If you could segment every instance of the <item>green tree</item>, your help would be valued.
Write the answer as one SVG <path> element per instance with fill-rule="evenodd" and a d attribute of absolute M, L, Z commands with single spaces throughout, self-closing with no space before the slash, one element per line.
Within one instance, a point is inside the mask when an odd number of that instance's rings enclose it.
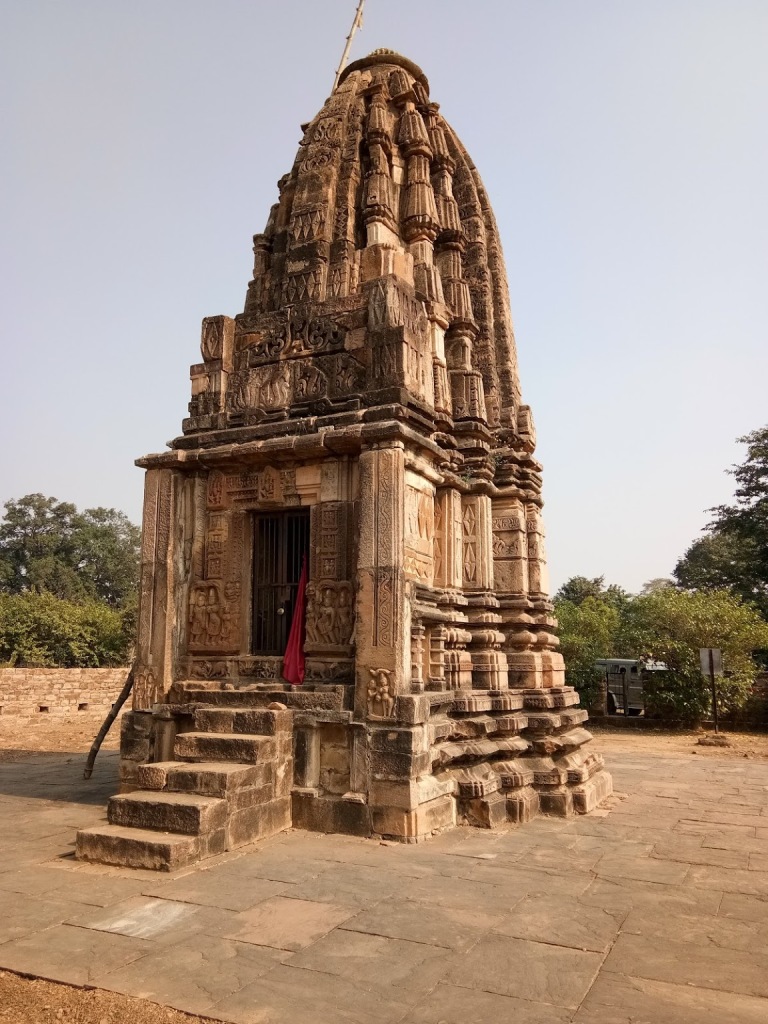
<path fill-rule="evenodd" d="M 615 604 L 597 597 L 589 596 L 578 602 L 556 598 L 554 603 L 560 641 L 560 650 L 565 660 L 567 684 L 577 687 L 584 703 L 587 707 L 594 703 L 598 695 L 602 673 L 595 665 L 596 660 L 613 656 L 616 635 L 620 624 L 621 612 Z"/>
<path fill-rule="evenodd" d="M 0 594 L 0 662 L 20 667 L 95 667 L 125 664 L 128 657 L 130 640 L 125 631 L 121 613 L 101 602 L 90 601 L 77 603 L 59 598 L 48 592 L 37 593 L 30 591 L 20 594 Z"/>
<path fill-rule="evenodd" d="M 5 502 L 5 517 L 0 522 L 0 592 L 15 594 L 47 592 L 66 600 L 79 601 L 100 600 L 113 607 L 120 607 L 131 600 L 137 589 L 140 530 L 122 513 L 114 509 L 94 508 L 79 513 L 74 505 L 40 494 L 30 494 L 18 500 Z"/>
<path fill-rule="evenodd" d="M 604 576 L 589 578 L 580 575 L 572 577 L 563 584 L 555 595 L 555 601 L 567 601 L 575 605 L 579 605 L 588 598 L 598 598 L 604 594 Z"/>
<path fill-rule="evenodd" d="M 748 698 L 757 670 L 753 655 L 755 650 L 768 646 L 768 624 L 752 606 L 727 591 L 684 591 L 669 586 L 635 598 L 628 606 L 616 635 L 616 649 L 619 656 L 666 663 L 669 671 L 652 675 L 646 686 L 646 712 L 692 724 L 710 710 L 710 694 L 707 681 L 700 673 L 699 648 L 713 647 L 722 649 L 724 667 L 728 674 L 718 684 L 718 710 L 724 714 L 737 710 Z"/>
<path fill-rule="evenodd" d="M 674 587 L 674 581 L 665 577 L 656 577 L 649 580 L 644 584 L 641 590 L 641 595 L 649 595 L 670 587 Z"/>
<path fill-rule="evenodd" d="M 711 528 L 715 536 L 724 539 L 732 551 L 738 550 L 736 569 L 742 579 L 728 586 L 754 602 L 768 619 L 768 426 L 737 439 L 748 447 L 745 460 L 728 471 L 737 480 L 733 504 L 717 506 L 711 510 L 715 515 Z"/>
<path fill-rule="evenodd" d="M 745 600 L 754 603 L 768 618 L 768 603 L 765 598 L 761 581 L 755 578 L 755 566 L 757 562 L 757 552 L 754 542 L 739 537 L 727 530 L 709 532 L 692 544 L 678 561 L 673 571 L 673 575 L 678 586 L 687 590 L 727 590 Z"/>

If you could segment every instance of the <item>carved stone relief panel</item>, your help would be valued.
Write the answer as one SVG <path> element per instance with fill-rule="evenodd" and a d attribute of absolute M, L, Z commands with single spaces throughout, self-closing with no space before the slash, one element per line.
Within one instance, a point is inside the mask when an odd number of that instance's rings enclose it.
<path fill-rule="evenodd" d="M 348 502 L 321 502 L 311 508 L 311 530 L 312 542 L 310 576 L 313 581 L 332 580 L 341 581 L 350 579 L 352 574 L 353 506 Z"/>
<path fill-rule="evenodd" d="M 240 595 L 230 590 L 230 598 L 226 597 L 224 584 L 210 580 L 194 584 L 190 589 L 189 614 L 189 651 L 224 651 L 232 648 L 233 640 L 233 623 L 237 616 L 237 599 Z"/>
<path fill-rule="evenodd" d="M 316 241 L 324 236 L 328 210 L 327 206 L 321 205 L 292 214 L 291 233 L 293 244 L 299 246 Z"/>
<path fill-rule="evenodd" d="M 396 693 L 392 680 L 392 671 L 384 669 L 369 669 L 369 677 L 367 703 L 368 717 L 372 719 L 393 719 L 395 710 L 395 697 Z"/>
<path fill-rule="evenodd" d="M 528 570 L 530 593 L 545 595 L 548 591 L 548 577 L 544 544 L 544 529 L 539 511 L 536 506 L 528 506 L 526 514 L 527 542 Z"/>
<path fill-rule="evenodd" d="M 406 575 L 423 583 L 431 586 L 433 581 L 433 546 L 435 533 L 434 516 L 434 500 L 431 486 L 427 484 L 428 490 L 410 485 L 405 487 L 405 558 L 404 563 Z"/>
<path fill-rule="evenodd" d="M 437 492 L 434 504 L 433 555 L 434 561 L 434 585 L 449 588 L 458 588 L 462 587 L 463 571 L 463 533 L 461 495 L 455 489 L 445 489 Z"/>
<path fill-rule="evenodd" d="M 138 665 L 134 673 L 133 695 L 134 707 L 138 709 L 150 709 L 152 705 L 162 700 L 162 689 L 152 668 L 146 666 Z"/>
<path fill-rule="evenodd" d="M 352 585 L 346 581 L 312 581 L 307 588 L 307 612 L 306 635 L 309 644 L 334 647 L 345 646 L 351 644 L 354 613 Z"/>
<path fill-rule="evenodd" d="M 225 370 L 230 368 L 233 346 L 235 324 L 233 319 L 225 316 L 205 317 L 202 322 L 201 333 L 201 353 L 204 361 L 209 362 L 216 360 L 221 360 Z"/>
<path fill-rule="evenodd" d="M 513 500 L 493 503 L 493 547 L 495 588 L 498 592 L 518 595 L 528 593 L 528 541 L 523 507 L 519 501 Z"/>
<path fill-rule="evenodd" d="M 211 580 L 224 578 L 224 556 L 225 548 L 228 538 L 228 516 L 223 512 L 210 512 L 208 517 L 205 546 L 205 578 Z"/>
<path fill-rule="evenodd" d="M 309 318 L 289 315 L 268 330 L 242 334 L 238 340 L 247 366 L 252 367 L 275 361 L 283 357 L 306 356 L 343 351 L 347 332 L 347 326 L 338 320 L 325 317 L 319 318 Z M 238 364 L 238 369 L 244 368 Z"/>
<path fill-rule="evenodd" d="M 295 469 L 279 470 L 274 467 L 268 466 L 258 470 L 248 470 L 235 474 L 230 474 L 224 477 L 222 486 L 227 504 L 246 504 L 250 507 L 294 506 L 300 504 L 300 499 L 296 489 Z"/>
<path fill-rule="evenodd" d="M 471 589 L 490 589 L 493 585 L 493 571 L 491 545 L 491 529 L 490 498 L 484 495 L 469 495 L 462 497 L 462 532 L 463 540 L 462 563 L 464 586 Z"/>
<path fill-rule="evenodd" d="M 321 302 L 325 300 L 326 267 L 323 263 L 314 266 L 289 275 L 284 288 L 284 303 L 289 304 L 311 302 Z"/>
<path fill-rule="evenodd" d="M 404 326 L 411 334 L 421 334 L 427 330 L 427 322 L 423 303 L 413 295 L 401 288 L 394 277 L 384 277 L 377 280 L 370 290 L 369 299 L 368 325 L 371 330 Z"/>
<path fill-rule="evenodd" d="M 454 370 L 450 372 L 453 414 L 456 419 L 470 418 L 483 420 L 487 418 L 482 377 L 480 373 L 461 370 Z"/>

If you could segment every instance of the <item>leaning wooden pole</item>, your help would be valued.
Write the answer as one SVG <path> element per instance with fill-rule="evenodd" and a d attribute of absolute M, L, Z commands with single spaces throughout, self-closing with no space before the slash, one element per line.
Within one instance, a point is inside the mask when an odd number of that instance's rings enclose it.
<path fill-rule="evenodd" d="M 352 26 L 346 40 L 346 44 L 339 65 L 337 69 L 332 92 L 336 89 L 342 72 L 346 64 L 356 30 L 362 26 L 362 17 L 365 0 L 360 0 L 353 21 Z"/>
<path fill-rule="evenodd" d="M 131 692 L 133 686 L 135 665 L 132 665 L 123 687 L 94 740 L 90 749 L 83 774 L 84 779 L 90 779 L 96 758 L 102 743 L 120 711 Z"/>

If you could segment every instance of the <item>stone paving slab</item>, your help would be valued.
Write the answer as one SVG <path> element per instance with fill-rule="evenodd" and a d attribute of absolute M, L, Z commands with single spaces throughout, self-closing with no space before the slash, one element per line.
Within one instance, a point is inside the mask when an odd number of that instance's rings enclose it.
<path fill-rule="evenodd" d="M 423 845 L 407 846 L 295 831 L 169 875 L 81 864 L 73 859 L 74 830 L 103 821 L 107 796 L 116 789 L 116 755 L 104 752 L 92 782 L 82 781 L 82 757 L 43 754 L 30 762 L 0 763 L 0 967 L 74 984 L 95 985 L 238 1024 L 507 1024 L 764 1024 L 768 1019 L 768 763 L 613 754 L 610 761 L 617 789 L 629 795 L 610 810 L 575 819 L 537 819 L 526 827 L 490 832 L 459 828 Z"/>

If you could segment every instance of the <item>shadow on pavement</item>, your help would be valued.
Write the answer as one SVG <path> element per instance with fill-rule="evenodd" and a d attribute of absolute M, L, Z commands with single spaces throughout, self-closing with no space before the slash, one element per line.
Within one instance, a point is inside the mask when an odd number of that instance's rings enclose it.
<path fill-rule="evenodd" d="M 91 779 L 84 780 L 83 775 L 87 754 L 80 751 L 43 752 L 20 749 L 0 750 L 0 797 L 5 796 L 98 805 L 105 803 L 108 796 L 118 791 L 118 775 L 119 753 L 115 751 L 102 751 L 96 761 Z"/>

